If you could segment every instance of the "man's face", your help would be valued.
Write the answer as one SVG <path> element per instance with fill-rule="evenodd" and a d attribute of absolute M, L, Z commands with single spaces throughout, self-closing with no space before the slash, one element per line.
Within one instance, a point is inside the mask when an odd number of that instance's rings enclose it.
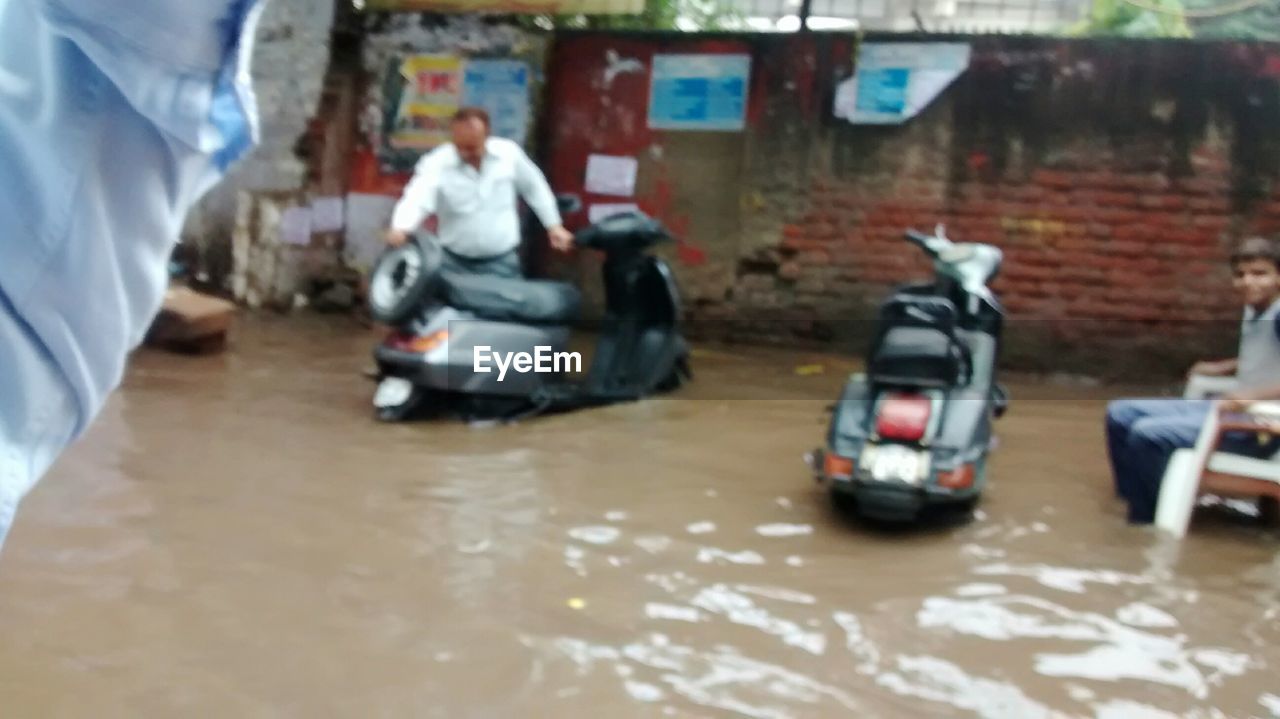
<path fill-rule="evenodd" d="M 1234 286 L 1241 295 L 1245 304 L 1259 308 L 1267 307 L 1280 296 L 1280 271 L 1273 262 L 1263 259 L 1252 259 L 1240 262 L 1234 268 Z"/>
<path fill-rule="evenodd" d="M 452 135 L 452 141 L 461 159 L 466 163 L 478 169 L 483 159 L 488 132 L 483 122 L 477 119 L 468 119 L 455 122 L 451 125 Z"/>

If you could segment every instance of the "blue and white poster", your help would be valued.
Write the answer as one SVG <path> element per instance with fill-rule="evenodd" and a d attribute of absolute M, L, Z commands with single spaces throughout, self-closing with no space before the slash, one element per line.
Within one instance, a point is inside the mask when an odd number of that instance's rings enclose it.
<path fill-rule="evenodd" d="M 462 104 L 482 107 L 490 114 L 493 134 L 523 144 L 526 138 L 529 122 L 529 67 L 524 61 L 504 59 L 470 59 L 465 62 Z"/>
<path fill-rule="evenodd" d="M 855 124 L 899 124 L 919 114 L 968 67 L 972 48 L 966 43 L 863 43 L 859 50 L 855 75 L 840 83 L 835 96 L 834 115 Z"/>
<path fill-rule="evenodd" d="M 648 116 L 648 126 L 653 129 L 711 131 L 734 131 L 744 129 L 750 73 L 750 56 L 718 54 L 658 54 L 653 57 Z"/>

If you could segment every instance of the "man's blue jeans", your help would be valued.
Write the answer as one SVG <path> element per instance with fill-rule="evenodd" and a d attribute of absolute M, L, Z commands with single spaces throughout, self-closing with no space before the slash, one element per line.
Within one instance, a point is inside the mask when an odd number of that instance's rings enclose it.
<path fill-rule="evenodd" d="M 1193 447 L 1206 418 L 1213 407 L 1212 400 L 1162 399 L 1120 399 L 1109 404 L 1106 419 L 1107 444 L 1116 491 L 1129 505 L 1128 521 L 1136 523 L 1149 523 L 1153 521 L 1158 500 L 1161 480 L 1169 460 L 1176 449 Z M 1252 435 L 1224 437 L 1223 450 L 1254 456 L 1268 456 L 1273 450 L 1273 443 L 1262 444 Z"/>

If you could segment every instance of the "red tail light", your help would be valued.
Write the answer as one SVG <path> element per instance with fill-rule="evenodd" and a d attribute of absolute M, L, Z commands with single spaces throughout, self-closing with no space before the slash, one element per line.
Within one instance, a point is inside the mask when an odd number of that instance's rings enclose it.
<path fill-rule="evenodd" d="M 828 450 L 824 456 L 824 474 L 829 478 L 838 478 L 847 479 L 853 477 L 853 460 L 849 458 L 837 455 Z"/>
<path fill-rule="evenodd" d="M 942 471 L 938 473 L 938 484 L 943 487 L 951 489 L 967 489 L 973 485 L 975 477 L 975 469 L 973 464 L 964 464 L 953 470 L 947 471 Z"/>
<path fill-rule="evenodd" d="M 928 397 L 915 394 L 896 393 L 885 396 L 880 402 L 876 419 L 876 432 L 882 438 L 901 441 L 914 442 L 921 440 L 924 436 L 928 426 L 932 408 L 932 404 Z"/>

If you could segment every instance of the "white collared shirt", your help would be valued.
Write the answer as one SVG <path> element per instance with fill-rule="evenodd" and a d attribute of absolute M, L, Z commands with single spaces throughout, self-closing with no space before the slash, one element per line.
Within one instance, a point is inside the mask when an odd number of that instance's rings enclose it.
<path fill-rule="evenodd" d="M 555 197 L 543 174 L 516 142 L 491 136 L 486 143 L 486 153 L 479 170 L 463 161 L 451 143 L 440 146 L 423 156 L 416 165 L 414 175 L 393 213 L 392 228 L 406 232 L 414 232 L 428 216 L 435 214 L 439 219 L 438 238 L 443 247 L 453 253 L 474 258 L 494 257 L 515 249 L 520 241 L 517 196 L 523 197 L 545 228 L 562 223 Z"/>

